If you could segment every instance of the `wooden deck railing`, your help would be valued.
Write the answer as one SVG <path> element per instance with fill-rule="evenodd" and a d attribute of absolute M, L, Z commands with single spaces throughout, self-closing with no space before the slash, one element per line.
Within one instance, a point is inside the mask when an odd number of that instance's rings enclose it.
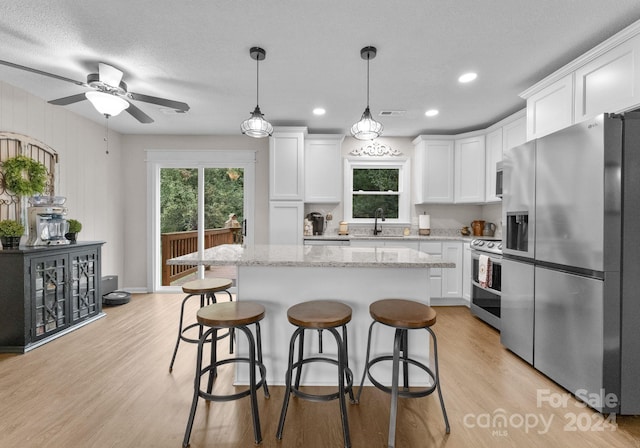
<path fill-rule="evenodd" d="M 166 262 L 169 259 L 195 252 L 197 252 L 197 231 L 187 231 L 185 232 L 174 232 L 161 234 L 162 262 L 162 286 L 169 286 L 173 281 L 197 271 L 197 266 L 177 265 L 167 265 Z M 211 229 L 205 230 L 204 240 L 205 249 L 224 244 L 231 244 L 238 243 L 239 234 L 241 229 L 233 228 L 224 228 L 222 229 Z"/>

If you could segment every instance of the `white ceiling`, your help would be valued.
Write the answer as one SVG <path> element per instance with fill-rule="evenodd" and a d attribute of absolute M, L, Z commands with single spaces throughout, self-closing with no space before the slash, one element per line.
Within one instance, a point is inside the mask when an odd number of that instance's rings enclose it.
<path fill-rule="evenodd" d="M 256 63 L 249 57 L 249 47 L 262 46 L 268 54 L 260 64 L 260 108 L 274 126 L 307 126 L 312 133 L 346 133 L 362 113 L 366 104 L 366 62 L 360 58 L 360 48 L 374 44 L 379 53 L 371 63 L 371 112 L 385 125 L 385 136 L 414 136 L 427 133 L 455 133 L 482 128 L 525 106 L 517 94 L 640 18 L 639 0 L 313 0 L 109 0 L 3 1 L 0 7 L 0 59 L 85 82 L 87 73 L 96 72 L 99 60 L 121 68 L 130 91 L 187 102 L 192 108 L 186 115 L 168 115 L 157 106 L 139 102 L 134 103 L 155 120 L 153 124 L 140 124 L 126 112 L 110 119 L 110 128 L 126 134 L 239 134 L 239 126 L 256 105 Z M 0 65 L 0 80 L 24 89 L 48 101 L 82 92 L 82 87 Z M 104 120 L 87 101 L 64 107 L 103 124 Z M 479 78 L 472 84 L 460 85 L 456 77 L 471 70 L 478 72 Z M 377 117 L 381 110 L 406 110 L 402 117 Z M 326 116 L 315 117 L 311 111 L 316 105 L 327 109 Z M 436 118 L 425 118 L 424 112 L 431 107 L 441 110 Z"/>

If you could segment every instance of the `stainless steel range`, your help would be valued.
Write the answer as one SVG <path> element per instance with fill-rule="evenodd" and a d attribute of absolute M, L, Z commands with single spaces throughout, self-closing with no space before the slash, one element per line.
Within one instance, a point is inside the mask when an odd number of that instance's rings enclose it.
<path fill-rule="evenodd" d="M 502 243 L 500 239 L 488 238 L 486 239 L 474 239 L 471 243 L 472 268 L 471 273 L 472 277 L 471 300 L 470 309 L 473 314 L 496 329 L 500 331 L 501 297 Z M 482 279 L 484 271 L 488 272 L 486 276 Z"/>

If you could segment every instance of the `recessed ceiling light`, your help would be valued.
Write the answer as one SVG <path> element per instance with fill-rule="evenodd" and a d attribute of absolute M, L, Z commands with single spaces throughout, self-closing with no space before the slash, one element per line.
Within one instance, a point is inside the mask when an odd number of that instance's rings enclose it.
<path fill-rule="evenodd" d="M 323 108 L 319 107 L 313 109 L 313 114 L 319 116 L 324 115 L 326 112 L 327 111 Z"/>
<path fill-rule="evenodd" d="M 471 72 L 461 75 L 458 79 L 458 81 L 461 83 L 467 83 L 472 81 L 476 79 L 477 77 L 477 73 Z"/>
<path fill-rule="evenodd" d="M 425 116 L 429 117 L 433 117 L 439 114 L 439 111 L 436 109 L 430 109 L 425 112 Z"/>

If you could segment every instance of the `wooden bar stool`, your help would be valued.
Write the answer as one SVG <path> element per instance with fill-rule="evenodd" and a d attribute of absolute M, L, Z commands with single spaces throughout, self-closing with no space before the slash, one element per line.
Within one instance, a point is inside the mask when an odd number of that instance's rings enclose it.
<path fill-rule="evenodd" d="M 200 308 L 212 303 L 216 303 L 215 293 L 220 292 L 226 292 L 229 296 L 229 301 L 233 300 L 232 294 L 228 290 L 234 282 L 230 279 L 222 278 L 207 278 L 186 282 L 182 287 L 183 292 L 188 295 L 182 301 L 177 341 L 174 350 L 169 369 L 169 372 L 172 372 L 180 341 L 197 344 L 203 333 L 203 327 L 197 322 L 184 326 L 184 313 L 185 305 L 190 298 L 196 296 L 200 296 Z M 233 353 L 233 330 L 219 336 L 219 339 L 230 337 L 230 353 Z M 199 327 L 198 334 L 198 339 L 188 337 L 185 333 L 193 327 Z"/>
<path fill-rule="evenodd" d="M 264 318 L 265 308 L 258 303 L 246 301 L 217 303 L 202 307 L 197 313 L 197 320 L 200 325 L 209 327 L 200 338 L 198 342 L 197 362 L 194 383 L 194 394 L 183 443 L 184 448 L 188 447 L 198 401 L 200 397 L 210 401 L 222 402 L 236 400 L 247 396 L 251 396 L 251 407 L 255 444 L 261 443 L 262 439 L 257 401 L 257 391 L 261 386 L 264 391 L 265 398 L 269 398 L 269 392 L 266 379 L 266 369 L 263 363 L 261 334 L 259 322 Z M 226 395 L 212 394 L 213 384 L 218 367 L 232 363 L 247 363 L 249 367 L 249 387 L 241 392 Z M 235 329 L 245 334 L 248 342 L 248 356 L 225 359 L 218 361 L 216 355 L 217 331 L 221 329 Z M 206 367 L 202 365 L 204 344 L 211 341 L 211 362 Z M 206 392 L 201 389 L 201 378 L 209 372 L 209 378 Z M 248 326 L 255 325 L 255 340 L 251 330 Z M 256 377 L 256 367 L 260 372 L 260 381 Z"/>
<path fill-rule="evenodd" d="M 351 447 L 345 397 L 345 393 L 348 392 L 352 403 L 355 403 L 352 387 L 353 381 L 353 375 L 348 366 L 347 331 L 346 324 L 351 321 L 352 309 L 343 303 L 326 300 L 318 300 L 301 303 L 288 308 L 287 316 L 290 323 L 297 327 L 290 340 L 289 353 L 284 399 L 276 437 L 281 441 L 290 395 L 293 394 L 300 398 L 312 401 L 327 401 L 339 399 L 344 441 L 345 447 Z M 300 381 L 303 365 L 321 362 L 337 365 L 338 369 L 338 391 L 330 394 L 309 394 L 300 390 Z M 318 355 L 304 358 L 304 330 L 317 330 L 319 334 L 319 353 L 322 353 L 322 331 L 327 330 L 334 336 L 337 346 L 338 355 L 336 359 Z M 293 362 L 296 340 L 298 340 L 298 354 L 297 361 Z M 296 370 L 296 377 L 293 385 L 293 370 Z M 342 337 L 337 330 L 338 327 L 342 327 Z"/>
<path fill-rule="evenodd" d="M 436 312 L 429 306 L 415 301 L 399 299 L 384 299 L 372 303 L 369 308 L 370 314 L 373 319 L 369 329 L 365 366 L 358 394 L 357 402 L 359 402 L 366 375 L 375 387 L 391 394 L 391 405 L 388 442 L 388 448 L 394 447 L 395 440 L 397 413 L 397 398 L 416 398 L 426 396 L 437 390 L 444 419 L 447 435 L 450 429 L 440 386 L 436 335 L 430 327 L 436 323 Z M 430 335 L 433 342 L 434 356 L 434 370 L 420 362 L 409 357 L 408 350 L 408 330 L 425 329 Z M 377 322 L 396 329 L 392 356 L 378 356 L 370 361 L 370 351 L 373 327 Z M 428 387 L 416 390 L 409 390 L 409 364 L 413 365 L 426 372 L 433 384 Z M 383 385 L 372 376 L 370 370 L 373 365 L 386 361 L 392 361 L 392 388 Z M 399 369 L 401 363 L 403 368 L 403 387 L 399 388 Z M 427 348 L 429 342 L 427 337 Z"/>

